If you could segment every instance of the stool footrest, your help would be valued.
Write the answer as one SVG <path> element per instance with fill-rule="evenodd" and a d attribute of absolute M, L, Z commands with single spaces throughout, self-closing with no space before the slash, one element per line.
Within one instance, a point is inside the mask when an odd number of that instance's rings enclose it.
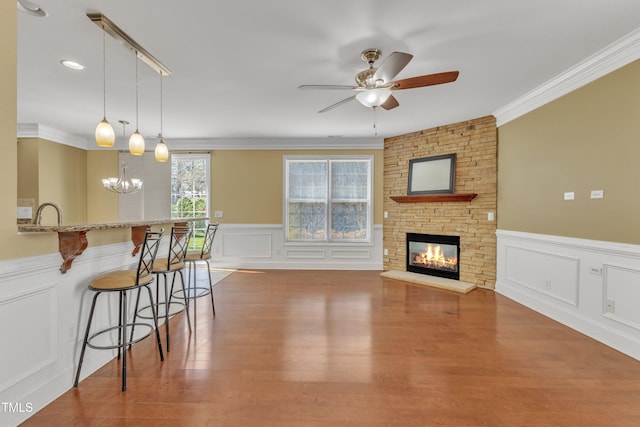
<path fill-rule="evenodd" d="M 185 310 L 185 304 L 179 301 L 171 301 L 169 304 L 169 311 L 168 315 L 171 317 Z M 147 320 L 151 320 L 153 319 L 152 315 L 150 311 L 151 306 L 147 305 L 138 309 L 137 313 L 137 317 Z M 160 319 L 164 318 L 166 316 L 165 312 L 166 306 L 165 302 L 159 302 L 161 303 L 155 304 L 157 317 Z M 176 306 L 181 307 L 177 310 L 171 311 L 171 306 Z M 148 312 L 148 314 L 145 313 Z"/>
<path fill-rule="evenodd" d="M 94 349 L 105 350 L 112 349 L 116 349 L 122 347 L 122 343 L 118 344 L 104 345 L 93 344 L 92 340 L 102 335 L 110 332 L 116 330 L 123 328 L 120 326 L 114 326 L 101 330 L 91 335 L 87 340 L 87 346 Z M 128 345 L 134 344 L 148 337 L 154 330 L 154 326 L 150 324 L 141 322 L 131 323 L 126 323 L 127 331 L 134 326 L 137 327 L 145 327 L 149 328 L 149 332 L 131 341 L 127 341 L 125 345 L 130 346 Z"/>
<path fill-rule="evenodd" d="M 208 295 L 212 292 L 208 287 L 194 287 L 196 288 L 191 287 L 191 288 L 186 289 L 187 299 L 191 299 L 197 298 Z M 184 298 L 184 294 L 182 290 L 178 290 L 172 294 L 173 297 Z"/>

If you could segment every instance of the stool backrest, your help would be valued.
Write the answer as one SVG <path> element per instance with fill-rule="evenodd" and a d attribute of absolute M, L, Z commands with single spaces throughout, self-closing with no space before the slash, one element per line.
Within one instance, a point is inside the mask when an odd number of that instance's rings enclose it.
<path fill-rule="evenodd" d="M 168 257 L 168 262 L 167 267 L 169 268 L 173 265 L 179 264 L 183 262 L 186 255 L 189 240 L 192 232 L 190 228 L 175 226 L 172 228 L 170 246 Z"/>
<path fill-rule="evenodd" d="M 154 262 L 159 248 L 163 232 L 164 231 L 146 231 L 144 241 L 141 248 L 139 261 L 137 271 L 137 277 L 136 286 L 140 283 L 142 279 L 150 275 L 152 271 Z"/>
<path fill-rule="evenodd" d="M 214 238 L 219 225 L 219 223 L 212 223 L 208 225 L 206 232 L 203 244 L 201 251 L 201 259 L 209 256 L 211 252 Z"/>

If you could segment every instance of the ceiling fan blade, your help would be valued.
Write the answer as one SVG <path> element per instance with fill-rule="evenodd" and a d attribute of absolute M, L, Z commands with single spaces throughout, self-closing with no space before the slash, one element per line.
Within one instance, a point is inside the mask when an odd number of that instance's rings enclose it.
<path fill-rule="evenodd" d="M 302 85 L 297 88 L 302 89 L 321 89 L 342 90 L 350 90 L 357 89 L 357 86 L 349 85 Z"/>
<path fill-rule="evenodd" d="M 396 98 L 392 95 L 387 98 L 387 99 L 384 103 L 379 106 L 385 109 L 385 110 L 389 110 L 395 108 L 399 106 L 399 104 Z"/>
<path fill-rule="evenodd" d="M 323 113 L 328 111 L 341 105 L 356 99 L 356 95 L 352 95 L 354 96 L 349 97 L 331 105 L 317 112 L 319 113 Z"/>
<path fill-rule="evenodd" d="M 387 86 L 394 90 L 408 89 L 441 84 L 448 83 L 455 81 L 459 75 L 459 71 L 449 71 L 451 72 L 446 72 L 434 74 L 419 76 L 396 81 L 389 84 Z"/>
<path fill-rule="evenodd" d="M 381 80 L 385 83 L 389 82 L 409 63 L 413 56 L 411 54 L 400 52 L 392 52 L 377 69 L 373 77 L 373 81 Z"/>

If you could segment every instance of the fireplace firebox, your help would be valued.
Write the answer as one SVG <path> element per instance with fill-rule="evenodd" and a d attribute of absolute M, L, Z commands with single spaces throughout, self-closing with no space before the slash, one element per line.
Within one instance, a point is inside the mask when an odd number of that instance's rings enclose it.
<path fill-rule="evenodd" d="M 411 233 L 407 233 L 406 239 L 407 247 L 407 260 L 406 270 L 411 272 L 459 280 L 460 236 L 451 236 Z"/>

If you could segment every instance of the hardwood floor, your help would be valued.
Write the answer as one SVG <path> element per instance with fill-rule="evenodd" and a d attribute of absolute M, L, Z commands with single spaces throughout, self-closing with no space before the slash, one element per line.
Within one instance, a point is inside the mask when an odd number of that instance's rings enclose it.
<path fill-rule="evenodd" d="M 464 295 L 382 278 L 374 271 L 237 271 L 215 286 L 216 318 L 212 319 L 209 299 L 198 299 L 197 325 L 191 336 L 183 313 L 171 319 L 171 351 L 161 363 L 153 339 L 149 338 L 133 347 L 128 362 L 128 391 L 120 392 L 119 363 L 114 360 L 24 422 L 24 426 L 367 426 L 640 426 L 640 362 L 639 362 L 488 290 L 478 289 Z"/>

